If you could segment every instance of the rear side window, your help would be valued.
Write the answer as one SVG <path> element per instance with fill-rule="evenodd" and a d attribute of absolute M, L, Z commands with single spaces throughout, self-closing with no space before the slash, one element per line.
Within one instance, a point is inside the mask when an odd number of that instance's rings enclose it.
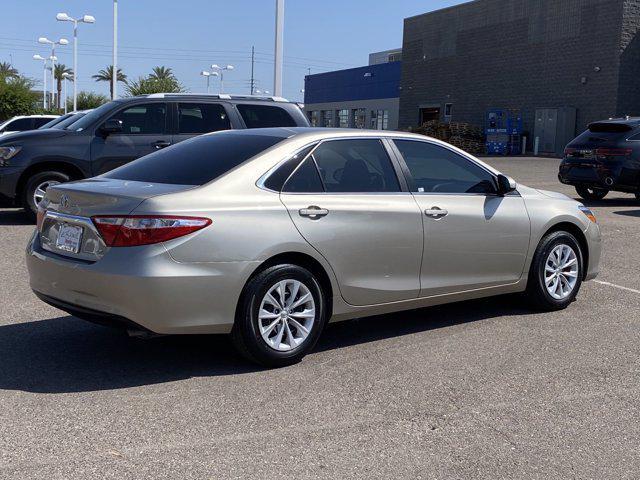
<path fill-rule="evenodd" d="M 297 124 L 288 112 L 282 108 L 275 106 L 243 104 L 238 104 L 237 108 L 241 115 L 248 129 L 249 128 L 289 127 L 295 127 Z"/>
<path fill-rule="evenodd" d="M 227 130 L 231 128 L 230 122 L 225 108 L 221 104 L 193 103 L 180 103 L 178 106 L 178 130 L 180 134 L 199 134 L 223 130 Z"/>
<path fill-rule="evenodd" d="M 34 121 L 34 127 L 35 129 L 39 128 L 44 125 L 48 123 L 53 119 L 50 118 L 35 118 Z"/>
<path fill-rule="evenodd" d="M 5 127 L 5 131 L 16 131 L 14 132 L 22 131 L 31 130 L 33 122 L 31 118 L 21 118 L 23 119 L 18 119 L 10 123 Z"/>
<path fill-rule="evenodd" d="M 313 155 L 319 170 L 326 192 L 397 192 L 401 191 L 399 183 L 390 159 L 379 139 L 366 139 L 364 140 L 337 140 L 324 142 L 314 151 Z"/>
<path fill-rule="evenodd" d="M 223 132 L 213 135 L 199 136 L 143 157 L 108 173 L 104 177 L 124 180 L 157 183 L 184 185 L 202 185 L 215 179 L 251 158 L 282 141 L 283 137 L 260 135 L 250 135 L 227 132 Z"/>
<path fill-rule="evenodd" d="M 284 185 L 283 192 L 294 193 L 316 193 L 324 191 L 323 185 L 312 157 L 308 157 L 291 176 Z"/>
<path fill-rule="evenodd" d="M 281 191 L 285 182 L 304 158 L 306 158 L 316 145 L 312 145 L 297 153 L 281 165 L 272 173 L 269 176 L 264 183 L 264 187 L 277 192 Z"/>

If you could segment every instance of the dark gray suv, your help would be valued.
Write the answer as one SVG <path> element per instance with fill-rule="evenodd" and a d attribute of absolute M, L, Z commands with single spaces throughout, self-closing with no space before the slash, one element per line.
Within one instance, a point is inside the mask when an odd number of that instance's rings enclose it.
<path fill-rule="evenodd" d="M 309 126 L 308 120 L 298 105 L 276 97 L 263 97 L 228 95 L 154 94 L 113 101 L 94 110 L 62 129 L 45 129 L 13 134 L 0 139 L 0 195 L 34 215 L 46 189 L 50 186 L 69 181 L 96 176 L 150 153 L 200 134 L 222 130 L 252 128 Z"/>

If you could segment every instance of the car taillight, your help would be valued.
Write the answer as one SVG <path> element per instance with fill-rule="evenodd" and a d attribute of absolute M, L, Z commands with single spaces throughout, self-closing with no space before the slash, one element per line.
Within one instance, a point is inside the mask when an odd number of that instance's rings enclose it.
<path fill-rule="evenodd" d="M 632 154 L 633 150 L 629 148 L 625 149 L 605 148 L 599 148 L 595 150 L 595 156 L 607 158 L 605 157 L 622 156 L 629 156 Z"/>
<path fill-rule="evenodd" d="M 174 239 L 194 232 L 206 227 L 212 223 L 210 219 L 197 217 L 167 216 L 94 216 L 92 220 L 107 246 L 114 247 L 127 247 L 154 244 Z"/>
<path fill-rule="evenodd" d="M 44 219 L 46 214 L 46 210 L 42 207 L 38 207 L 37 212 L 37 219 L 36 226 L 38 231 L 41 232 L 42 227 Z"/>
<path fill-rule="evenodd" d="M 569 147 L 565 148 L 564 153 L 565 156 L 570 156 L 574 155 L 577 151 L 577 149 L 573 148 L 567 148 Z"/>

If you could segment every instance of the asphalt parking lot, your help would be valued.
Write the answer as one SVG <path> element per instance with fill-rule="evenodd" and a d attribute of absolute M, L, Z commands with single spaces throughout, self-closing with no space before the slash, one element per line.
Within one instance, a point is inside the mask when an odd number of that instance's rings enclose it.
<path fill-rule="evenodd" d="M 255 368 L 237 356 L 224 337 L 161 338 L 144 341 L 78 320 L 37 300 L 30 291 L 23 257 L 25 244 L 34 227 L 16 210 L 0 209 L 0 407 L 0 478 L 77 479 L 100 478 L 126 479 L 317 478 L 541 478 L 640 478 L 640 226 L 640 203 L 631 195 L 615 194 L 592 205 L 604 230 L 605 246 L 602 272 L 597 282 L 585 283 L 576 303 L 563 313 L 539 314 L 525 308 L 518 297 L 501 297 L 330 325 L 316 351 L 295 367 L 269 371 Z M 529 158 L 491 159 L 484 159 L 526 185 L 575 194 L 556 180 L 558 160 Z"/>

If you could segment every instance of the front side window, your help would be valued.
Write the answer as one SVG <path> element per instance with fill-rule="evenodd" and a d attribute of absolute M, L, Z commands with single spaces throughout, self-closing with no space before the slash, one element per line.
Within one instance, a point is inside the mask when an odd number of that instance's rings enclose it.
<path fill-rule="evenodd" d="M 34 119 L 33 128 L 37 129 L 50 122 L 51 122 L 52 119 L 50 118 L 44 118 L 40 117 L 42 118 L 36 118 Z"/>
<path fill-rule="evenodd" d="M 13 132 L 17 132 L 24 131 L 32 129 L 32 118 L 21 118 L 23 119 L 18 119 L 11 122 L 5 127 L 5 131 Z"/>
<path fill-rule="evenodd" d="M 238 104 L 237 108 L 244 121 L 247 128 L 293 127 L 297 126 L 295 121 L 287 111 L 280 107 L 264 105 Z"/>
<path fill-rule="evenodd" d="M 178 103 L 178 132 L 181 134 L 200 134 L 223 130 L 227 130 L 231 128 L 230 122 L 226 111 L 223 105 L 218 104 L 196 103 Z"/>
<path fill-rule="evenodd" d="M 467 193 L 491 194 L 496 192 L 494 177 L 486 170 L 460 155 L 444 147 L 427 142 L 407 140 L 393 140 L 402 155 L 414 181 L 413 190 L 417 192 L 458 194 Z"/>
<path fill-rule="evenodd" d="M 377 139 L 365 139 L 363 140 L 337 140 L 324 142 L 315 150 L 312 156 L 315 160 L 326 191 L 331 192 L 400 192 L 400 186 L 391 161 L 381 141 Z"/>
<path fill-rule="evenodd" d="M 121 120 L 123 128 L 121 134 L 130 135 L 161 134 L 166 132 L 167 107 L 165 103 L 153 103 L 147 104 L 136 105 L 125 109 L 113 115 L 112 119 Z"/>

